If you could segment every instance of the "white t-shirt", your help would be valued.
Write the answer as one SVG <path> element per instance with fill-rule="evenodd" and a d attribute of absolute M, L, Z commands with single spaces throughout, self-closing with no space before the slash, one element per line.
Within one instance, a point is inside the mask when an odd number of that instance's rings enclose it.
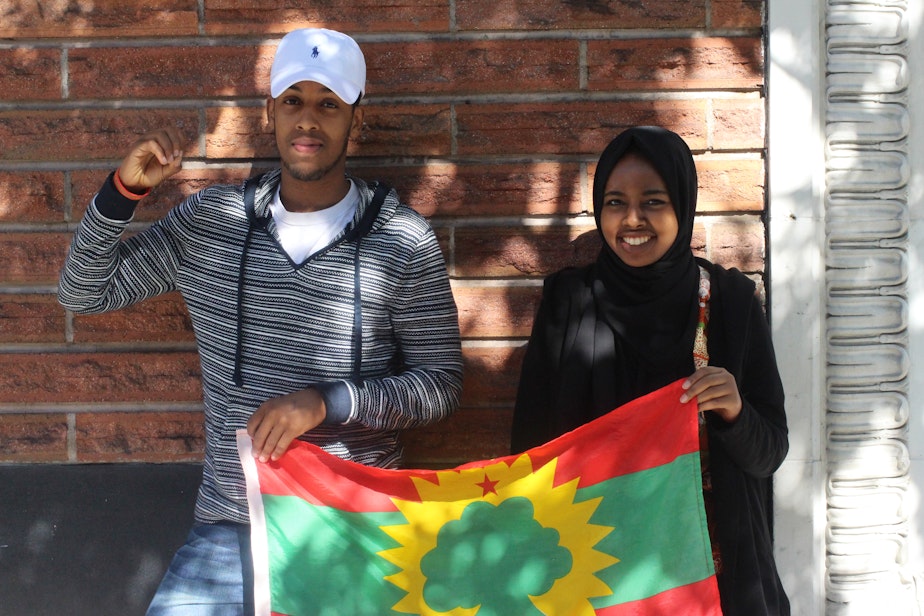
<path fill-rule="evenodd" d="M 359 194 L 355 184 L 350 180 L 350 187 L 347 194 L 341 201 L 325 209 L 313 212 L 289 212 L 281 202 L 279 188 L 270 207 L 281 245 L 294 263 L 300 264 L 313 254 L 328 246 L 354 218 L 358 206 Z"/>

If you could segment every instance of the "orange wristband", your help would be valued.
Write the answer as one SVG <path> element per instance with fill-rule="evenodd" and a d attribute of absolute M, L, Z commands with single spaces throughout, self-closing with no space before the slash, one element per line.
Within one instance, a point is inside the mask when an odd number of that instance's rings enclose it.
<path fill-rule="evenodd" d="M 126 187 L 124 185 L 120 177 L 118 168 L 115 172 L 113 177 L 114 183 L 118 191 L 126 198 L 137 201 L 150 194 L 151 190 L 149 187 L 143 194 L 138 194 L 131 191 Z"/>

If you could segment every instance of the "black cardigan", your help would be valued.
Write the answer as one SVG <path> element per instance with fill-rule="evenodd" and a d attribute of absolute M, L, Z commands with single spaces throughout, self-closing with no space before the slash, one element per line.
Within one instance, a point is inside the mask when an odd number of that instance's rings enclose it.
<path fill-rule="evenodd" d="M 767 321 L 754 292 L 754 282 L 736 270 L 727 270 L 700 259 L 699 264 L 709 269 L 711 282 L 710 318 L 707 341 L 711 365 L 723 367 L 735 377 L 744 404 L 737 422 L 729 425 L 711 413 L 706 413 L 715 511 L 713 520 L 724 565 L 718 581 L 724 616 L 789 616 L 789 603 L 776 570 L 772 546 L 772 475 L 788 453 L 788 438 L 783 391 Z M 590 410 L 590 392 L 572 377 L 564 376 L 590 370 L 590 366 L 573 366 L 584 358 L 584 354 L 565 349 L 574 341 L 577 321 L 592 304 L 591 286 L 593 266 L 564 270 L 547 278 L 522 368 L 512 429 L 512 452 L 517 453 L 546 442 L 594 418 L 606 411 Z M 566 371 L 561 369 L 563 361 L 573 362 Z"/>

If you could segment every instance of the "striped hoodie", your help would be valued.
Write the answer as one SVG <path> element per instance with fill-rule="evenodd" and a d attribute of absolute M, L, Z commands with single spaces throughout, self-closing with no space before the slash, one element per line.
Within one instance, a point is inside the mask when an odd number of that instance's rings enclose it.
<path fill-rule="evenodd" d="M 392 467 L 400 463 L 399 431 L 444 419 L 457 407 L 461 393 L 462 365 L 457 313 L 440 247 L 428 222 L 389 191 L 379 209 L 371 206 L 374 187 L 354 178 L 361 197 L 354 222 L 330 245 L 300 264 L 293 263 L 279 244 L 268 208 L 281 178 L 278 169 L 254 180 L 253 213 L 247 217 L 243 186 L 215 185 L 190 197 L 141 233 L 122 239 L 136 203 L 120 195 L 110 177 L 92 201 L 75 235 L 59 281 L 59 302 L 69 310 L 89 314 L 118 309 L 175 289 L 182 294 L 192 321 L 201 363 L 207 448 L 194 517 L 202 523 L 249 521 L 244 482 L 234 435 L 265 400 L 310 387 L 318 388 L 327 403 L 326 421 L 301 437 L 340 457 L 373 466 Z"/>

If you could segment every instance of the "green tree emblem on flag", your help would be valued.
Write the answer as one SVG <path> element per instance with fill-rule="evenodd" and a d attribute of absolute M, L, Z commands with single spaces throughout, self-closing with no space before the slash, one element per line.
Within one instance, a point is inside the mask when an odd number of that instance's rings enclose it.
<path fill-rule="evenodd" d="M 509 466 L 503 462 L 482 467 L 438 472 L 436 483 L 413 477 L 421 501 L 393 501 L 408 523 L 380 527 L 401 546 L 378 553 L 401 571 L 385 578 L 408 594 L 391 609 L 398 612 L 426 616 L 493 616 L 566 613 L 573 614 L 594 614 L 589 598 L 610 595 L 611 589 L 594 574 L 619 560 L 593 548 L 613 528 L 589 523 L 601 498 L 575 502 L 578 478 L 554 487 L 555 459 L 534 472 L 530 458 L 523 454 Z"/>
<path fill-rule="evenodd" d="M 560 536 L 556 530 L 544 528 L 535 521 L 532 503 L 523 497 L 514 497 L 495 505 L 484 502 L 474 502 L 466 508 L 460 520 L 447 522 L 438 533 L 437 547 L 422 558 L 421 571 L 426 578 L 423 595 L 426 604 L 438 611 L 447 612 L 458 607 L 467 609 L 478 608 L 478 616 L 494 616 L 539 614 L 528 597 L 542 595 L 550 590 L 555 580 L 565 576 L 573 566 L 570 551 L 558 545 Z"/>

